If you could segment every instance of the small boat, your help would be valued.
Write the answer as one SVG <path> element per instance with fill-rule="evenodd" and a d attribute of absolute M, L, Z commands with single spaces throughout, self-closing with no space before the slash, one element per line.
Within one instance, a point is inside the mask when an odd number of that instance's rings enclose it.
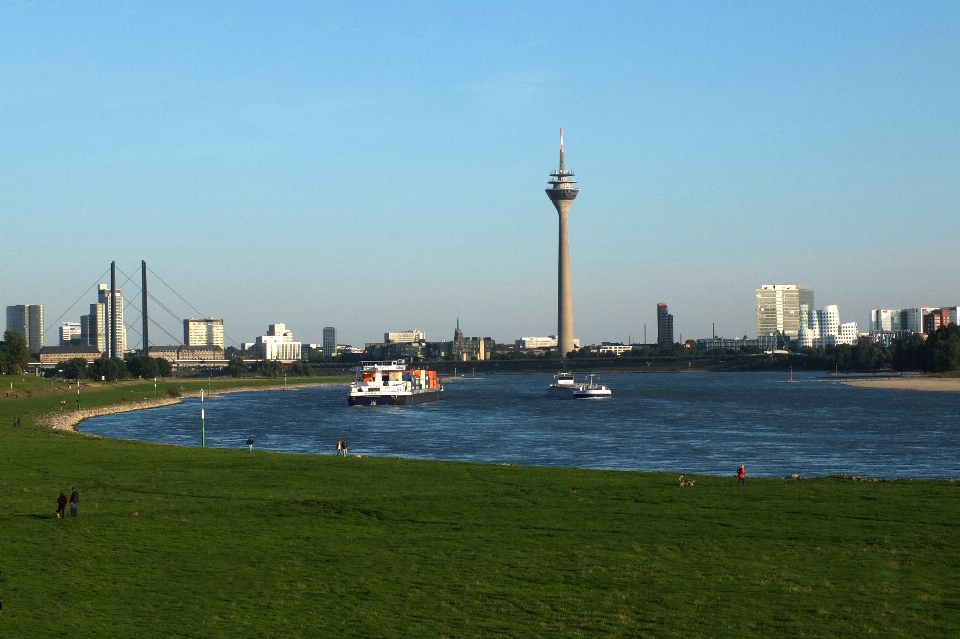
<path fill-rule="evenodd" d="M 409 405 L 440 400 L 444 389 L 435 371 L 418 368 L 408 367 L 402 359 L 388 362 L 364 362 L 352 369 L 355 373 L 355 380 L 351 383 L 348 400 L 349 405 Z"/>
<path fill-rule="evenodd" d="M 587 383 L 578 385 L 572 393 L 573 399 L 600 399 L 612 397 L 612 392 L 608 387 L 594 383 L 594 375 L 589 375 Z"/>

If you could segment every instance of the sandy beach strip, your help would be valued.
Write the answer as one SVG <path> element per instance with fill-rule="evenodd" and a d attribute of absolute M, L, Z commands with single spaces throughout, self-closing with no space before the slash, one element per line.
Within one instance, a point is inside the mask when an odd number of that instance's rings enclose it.
<path fill-rule="evenodd" d="M 167 406 L 180 403 L 180 398 L 166 397 L 155 399 L 150 399 L 134 402 L 129 402 L 89 409 L 82 409 L 78 411 L 57 411 L 40 417 L 37 421 L 37 425 L 57 430 L 64 430 L 76 432 L 76 426 L 85 419 L 112 414 Z"/>
<path fill-rule="evenodd" d="M 163 407 L 181 403 L 182 398 L 192 397 L 196 398 L 201 396 L 200 391 L 185 391 L 181 397 L 166 397 L 155 399 L 144 399 L 143 401 L 127 402 L 76 411 L 58 411 L 46 414 L 37 420 L 37 425 L 55 430 L 64 430 L 77 432 L 76 426 L 83 421 L 90 418 L 119 413 Z M 322 383 L 312 383 L 290 384 L 286 386 L 260 386 L 238 387 L 223 389 L 217 389 L 204 394 L 208 397 L 226 394 L 246 392 L 289 391 L 315 386 L 343 386 L 348 385 L 343 383 Z"/>
<path fill-rule="evenodd" d="M 960 392 L 960 378 L 919 377 L 899 378 L 893 378 L 862 380 L 853 380 L 840 382 L 845 385 L 864 388 L 876 388 L 908 391 L 931 392 Z"/>

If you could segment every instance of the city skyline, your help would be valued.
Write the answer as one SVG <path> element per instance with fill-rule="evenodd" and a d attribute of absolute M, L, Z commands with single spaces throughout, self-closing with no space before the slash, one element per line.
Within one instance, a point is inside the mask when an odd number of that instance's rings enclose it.
<path fill-rule="evenodd" d="M 738 336 L 754 332 L 754 291 L 765 282 L 801 282 L 816 290 L 818 304 L 839 304 L 846 317 L 867 327 L 871 309 L 956 305 L 960 286 L 950 269 L 937 269 L 927 257 L 951 253 L 960 234 L 960 147 L 958 134 L 960 8 L 952 4 L 799 6 L 611 4 L 582 11 L 576 24 L 523 5 L 380 5 L 180 7 L 99 3 L 74 8 L 23 2 L 0 6 L 0 215 L 7 241 L 31 259 L 6 260 L 0 280 L 0 306 L 41 303 L 51 323 L 115 260 L 129 275 L 143 258 L 208 317 L 225 318 L 227 335 L 247 341 L 269 324 L 284 321 L 305 342 L 320 343 L 324 326 L 336 326 L 342 343 L 361 343 L 387 331 L 415 327 L 445 337 L 459 316 L 466 333 L 505 340 L 556 333 L 556 228 L 539 191 L 556 158 L 556 128 L 564 125 L 584 188 L 569 226 L 576 335 L 584 344 L 627 340 L 654 331 L 656 302 L 669 303 L 678 337 Z M 359 283 L 361 259 L 375 239 L 383 256 L 418 259 L 417 275 Z M 394 171 L 402 175 L 383 189 L 378 180 Z M 62 319 L 76 322 L 84 305 Z"/>

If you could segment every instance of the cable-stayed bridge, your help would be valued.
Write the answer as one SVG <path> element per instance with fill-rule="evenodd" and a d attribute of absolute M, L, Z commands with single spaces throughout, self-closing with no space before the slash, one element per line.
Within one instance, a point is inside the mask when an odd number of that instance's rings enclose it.
<path fill-rule="evenodd" d="M 87 335 L 87 346 L 104 346 L 103 354 L 109 357 L 123 357 L 122 335 L 119 330 L 121 323 L 113 318 L 122 318 L 122 327 L 127 337 L 126 350 L 148 354 L 150 346 L 179 345 L 185 341 L 175 333 L 182 333 L 185 318 L 211 319 L 158 274 L 147 266 L 146 261 L 142 261 L 139 269 L 132 269 L 126 272 L 113 262 L 75 301 L 54 320 L 44 327 L 44 335 L 57 328 L 66 317 L 93 294 L 98 296 L 98 302 L 105 302 L 104 317 L 97 324 L 95 335 Z M 239 348 L 240 344 L 224 332 L 224 340 Z M 175 321 L 177 328 L 170 332 L 170 320 Z M 150 338 L 159 334 L 166 335 L 160 340 Z M 107 289 L 103 282 L 109 276 L 110 285 Z M 147 285 L 154 281 L 163 286 Z M 118 297 L 122 306 L 117 309 Z M 119 290 L 128 293 L 118 295 Z"/>

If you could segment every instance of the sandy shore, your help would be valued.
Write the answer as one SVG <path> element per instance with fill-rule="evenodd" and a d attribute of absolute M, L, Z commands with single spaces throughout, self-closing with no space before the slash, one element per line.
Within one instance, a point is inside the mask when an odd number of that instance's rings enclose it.
<path fill-rule="evenodd" d="M 879 388 L 897 390 L 929 392 L 960 392 L 960 378 L 910 377 L 912 378 L 894 378 L 863 380 L 855 380 L 840 382 L 845 385 L 864 388 Z"/>
<path fill-rule="evenodd" d="M 119 413 L 162 407 L 180 403 L 182 398 L 165 397 L 156 399 L 145 399 L 141 401 L 132 402 L 75 411 L 52 412 L 37 419 L 37 425 L 57 430 L 65 430 L 76 432 L 77 425 L 83 421 L 90 418 Z M 240 387 L 224 389 L 218 389 L 206 394 L 207 397 L 233 393 L 248 392 L 283 391 L 290 391 L 305 387 L 322 386 L 342 386 L 347 385 L 342 383 L 329 384 L 325 383 L 304 384 L 290 384 L 285 387 L 281 386 L 259 387 Z M 183 392 L 182 397 L 200 397 L 200 391 Z"/>

